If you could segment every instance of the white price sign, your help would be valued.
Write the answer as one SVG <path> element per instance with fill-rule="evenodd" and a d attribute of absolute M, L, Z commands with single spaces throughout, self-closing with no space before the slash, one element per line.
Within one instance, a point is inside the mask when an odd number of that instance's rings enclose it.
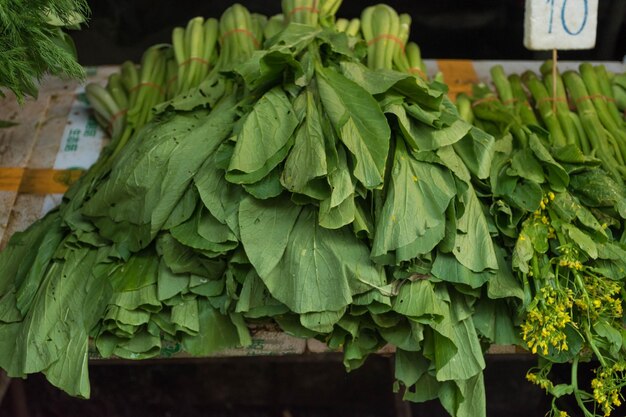
<path fill-rule="evenodd" d="M 591 49 L 595 46 L 596 40 L 598 9 L 598 0 L 526 0 L 524 45 L 531 50 L 544 50 L 557 49 L 561 50 L 584 49 Z"/>

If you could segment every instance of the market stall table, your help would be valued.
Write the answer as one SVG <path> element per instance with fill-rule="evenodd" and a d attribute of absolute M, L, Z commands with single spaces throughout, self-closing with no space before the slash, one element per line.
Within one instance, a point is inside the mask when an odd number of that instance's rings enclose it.
<path fill-rule="evenodd" d="M 53 78 L 43 80 L 38 99 L 29 98 L 21 106 L 10 93 L 0 103 L 1 118 L 18 124 L 12 127 L 0 130 L 0 248 L 4 248 L 13 233 L 24 229 L 59 203 L 65 190 L 78 179 L 82 171 L 94 163 L 106 141 L 106 134 L 97 124 L 92 114 L 84 93 L 84 86 L 76 82 Z M 462 92 L 471 93 L 472 85 L 478 82 L 490 83 L 489 69 L 496 64 L 502 65 L 507 73 L 530 70 L 539 71 L 540 61 L 479 61 L 457 60 L 426 60 L 427 72 L 431 78 L 438 72 L 442 73 L 452 96 Z M 253 343 L 250 347 L 223 352 L 222 356 L 320 353 L 326 351 L 325 345 L 317 340 L 304 341 L 278 332 L 274 327 L 253 328 Z M 108 76 L 119 69 L 115 65 L 87 69 L 87 82 L 105 83 Z M 165 345 L 162 356 L 169 357 L 184 355 L 179 345 Z M 622 72 L 626 70 L 626 65 L 615 62 L 604 63 L 609 71 Z M 491 348 L 491 353 L 516 353 L 515 347 L 499 346 Z M 573 69 L 579 65 L 575 62 L 561 62 L 561 70 Z M 98 355 L 93 351 L 90 358 L 97 359 Z M 385 353 L 393 353 L 393 348 L 387 348 Z"/>

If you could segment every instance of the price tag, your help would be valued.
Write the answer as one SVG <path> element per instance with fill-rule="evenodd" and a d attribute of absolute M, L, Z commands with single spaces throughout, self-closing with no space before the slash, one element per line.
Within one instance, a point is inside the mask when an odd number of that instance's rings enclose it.
<path fill-rule="evenodd" d="M 585 49 L 591 49 L 595 46 L 596 40 L 598 8 L 598 0 L 526 0 L 524 46 L 531 50 L 544 50 L 557 49 L 562 50 Z"/>

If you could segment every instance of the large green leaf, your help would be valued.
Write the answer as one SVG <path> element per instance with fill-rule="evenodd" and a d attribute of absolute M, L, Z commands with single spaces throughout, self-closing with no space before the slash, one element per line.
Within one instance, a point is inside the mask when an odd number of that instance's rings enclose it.
<path fill-rule="evenodd" d="M 307 91 L 300 100 L 304 101 L 306 110 L 304 120 L 298 128 L 296 133 L 294 145 L 286 160 L 281 176 L 281 182 L 286 189 L 292 192 L 307 195 L 315 198 L 317 193 L 311 192 L 311 188 L 315 189 L 319 187 L 311 186 L 315 182 L 319 182 L 328 172 L 326 160 L 325 140 L 319 111 L 311 92 Z"/>
<path fill-rule="evenodd" d="M 421 348 L 421 342 L 424 338 L 423 329 L 423 325 L 412 320 L 404 320 L 401 322 L 394 326 L 387 328 L 380 328 L 379 331 L 384 340 L 394 345 L 398 349 L 408 352 L 418 352 Z"/>
<path fill-rule="evenodd" d="M 606 230 L 602 226 L 600 222 L 588 208 L 580 203 L 573 195 L 567 192 L 556 194 L 554 200 L 550 203 L 550 207 L 561 220 L 566 223 L 574 223 L 577 219 L 583 225 L 605 238 L 607 237 Z"/>
<path fill-rule="evenodd" d="M 216 155 L 209 157 L 202 166 L 194 178 L 194 182 L 201 199 L 205 206 L 218 221 L 227 225 L 237 237 L 239 233 L 238 218 L 238 207 L 243 195 L 243 191 L 241 187 L 237 185 L 229 183 L 224 177 L 224 171 L 218 167 L 219 162 L 217 158 L 219 151 Z"/>
<path fill-rule="evenodd" d="M 486 417 L 486 403 L 484 382 L 484 378 L 482 372 L 473 377 L 444 384 L 439 392 L 439 397 L 442 404 L 451 416 L 456 417 Z"/>
<path fill-rule="evenodd" d="M 300 319 L 300 323 L 306 328 L 314 331 L 318 333 L 328 333 L 332 332 L 335 325 L 339 322 L 346 312 L 346 307 L 342 307 L 337 311 L 331 311 L 309 312 L 301 314 Z"/>
<path fill-rule="evenodd" d="M 194 214 L 198 201 L 198 194 L 196 189 L 192 187 L 188 187 L 186 191 L 172 211 L 166 222 L 163 226 L 163 230 L 168 230 L 179 225 L 189 219 Z"/>
<path fill-rule="evenodd" d="M 595 242 L 592 237 L 585 233 L 580 229 L 570 224 L 563 224 L 561 227 L 563 231 L 567 234 L 572 241 L 590 257 L 594 259 L 598 257 L 598 250 Z"/>
<path fill-rule="evenodd" d="M 296 116 L 292 105 L 282 88 L 276 87 L 264 94 L 255 104 L 250 113 L 246 115 L 240 131 L 237 135 L 235 149 L 226 176 L 227 180 L 231 182 L 249 184 L 259 181 L 266 175 L 279 163 L 285 158 L 292 142 L 292 136 L 299 122 Z"/>
<path fill-rule="evenodd" d="M 529 261 L 533 258 L 534 252 L 533 243 L 530 236 L 525 232 L 525 228 L 523 228 L 518 237 L 516 241 L 512 256 L 512 266 L 514 269 L 518 269 L 525 274 L 529 272 Z"/>
<path fill-rule="evenodd" d="M 411 387 L 412 385 L 416 384 L 419 379 L 428 369 L 428 361 L 417 351 L 408 351 L 401 349 L 396 349 L 395 360 L 395 378 L 407 387 Z"/>
<path fill-rule="evenodd" d="M 161 349 L 161 340 L 158 327 L 155 323 L 151 323 L 152 325 L 145 329 L 134 334 L 132 338 L 120 337 L 110 333 L 105 333 L 97 337 L 96 342 L 96 346 L 100 355 L 105 359 L 114 355 L 118 357 L 130 360 L 131 359 L 135 360 L 152 358 L 158 355 Z"/>
<path fill-rule="evenodd" d="M 249 318 L 271 317 L 280 314 L 288 313 L 289 309 L 284 305 L 272 297 L 263 282 L 255 271 L 251 269 L 247 276 L 240 292 L 235 311 L 243 314 Z"/>
<path fill-rule="evenodd" d="M 508 305 L 506 300 L 496 300 L 482 299 L 477 302 L 476 309 L 472 319 L 477 332 L 492 343 L 500 345 L 515 345 L 521 343 L 519 335 L 514 325 L 513 317 L 515 317 L 513 309 Z"/>
<path fill-rule="evenodd" d="M 524 300 L 524 292 L 521 284 L 513 275 L 511 260 L 506 258 L 507 254 L 504 248 L 497 246 L 495 247 L 498 263 L 498 269 L 488 283 L 488 297 L 492 299 L 514 297 L 520 300 Z"/>
<path fill-rule="evenodd" d="M 402 315 L 412 318 L 420 318 L 424 317 L 437 320 L 441 319 L 447 312 L 448 308 L 444 300 L 436 294 L 433 284 L 427 280 L 419 278 L 413 281 L 407 280 L 402 282 L 398 291 L 398 295 L 393 299 L 392 304 L 393 310 Z"/>
<path fill-rule="evenodd" d="M 512 203 L 512 205 L 528 212 L 532 212 L 538 209 L 544 193 L 540 185 L 535 182 L 514 176 L 510 176 L 512 189 L 504 193 L 505 198 Z"/>
<path fill-rule="evenodd" d="M 9 312 L 14 316 L 11 320 L 6 316 L 0 314 L 0 322 L 4 321 L 8 322 L 23 316 L 28 312 L 44 277 L 49 264 L 52 260 L 61 243 L 63 236 L 59 217 L 57 213 L 52 213 L 36 223 L 26 231 L 17 233 L 13 235 L 7 247 L 0 255 L 0 295 L 13 294 L 9 297 L 2 297 L 0 304 L 0 309 Z"/>
<path fill-rule="evenodd" d="M 290 241 L 290 234 L 302 208 L 292 204 L 286 196 L 264 201 L 255 199 L 251 197 L 247 197 L 240 203 L 239 216 L 241 239 L 248 258 L 261 277 L 267 276 L 279 263 Z"/>
<path fill-rule="evenodd" d="M 248 198 L 240 206 L 240 219 L 242 243 L 252 264 L 273 296 L 297 313 L 338 311 L 350 303 L 353 295 L 367 291 L 373 286 L 382 286 L 385 281 L 384 272 L 371 264 L 367 247 L 346 228 L 329 230 L 319 226 L 315 210 L 309 207 L 300 208 L 291 204 L 285 199 L 269 203 Z"/>
<path fill-rule="evenodd" d="M 352 81 L 366 89 L 372 95 L 377 95 L 392 90 L 394 94 L 398 94 L 406 98 L 410 101 L 426 107 L 431 110 L 438 110 L 444 95 L 441 90 L 433 88 L 431 83 L 430 87 L 423 79 L 402 72 L 382 69 L 372 70 L 361 64 L 350 61 L 345 61 L 340 63 L 342 74 Z"/>
<path fill-rule="evenodd" d="M 467 135 L 453 145 L 454 149 L 463 161 L 472 174 L 481 179 L 485 179 L 489 176 L 495 151 L 495 141 L 494 137 L 475 127 L 472 127 Z"/>
<path fill-rule="evenodd" d="M 450 351 L 442 355 L 440 351 L 446 349 L 445 344 L 436 344 L 437 355 L 435 361 L 437 368 L 436 376 L 439 381 L 456 380 L 462 380 L 470 378 L 481 373 L 485 366 L 484 360 L 479 340 L 473 323 L 471 317 L 451 325 L 453 338 L 451 339 L 456 349 L 450 349 Z M 447 319 L 443 319 L 441 323 L 436 324 L 434 328 L 439 332 L 441 327 L 445 325 Z M 435 341 L 443 336 L 436 332 Z M 443 357 L 447 358 L 444 360 L 438 360 Z"/>
<path fill-rule="evenodd" d="M 162 259 L 159 261 L 159 269 L 157 273 L 157 296 L 160 301 L 164 301 L 177 295 L 183 292 L 187 292 L 187 288 L 189 287 L 189 274 L 175 274 L 170 270 Z"/>
<path fill-rule="evenodd" d="M 598 169 L 592 169 L 576 175 L 572 175 L 570 184 L 572 190 L 580 199 L 583 204 L 588 207 L 615 207 L 622 219 L 626 218 L 626 191 L 602 170 Z"/>
<path fill-rule="evenodd" d="M 449 171 L 439 165 L 418 161 L 409 154 L 402 142 L 397 141 L 390 182 L 381 215 L 377 219 L 376 230 L 372 247 L 372 259 L 389 263 L 385 258 L 389 253 L 405 247 L 410 247 L 413 251 L 405 251 L 390 263 L 394 264 L 400 261 L 411 259 L 421 254 L 429 252 L 443 239 L 445 230 L 445 212 L 456 191 L 453 178 Z"/>
<path fill-rule="evenodd" d="M 356 191 L 349 171 L 346 153 L 343 148 L 339 148 L 336 157 L 337 161 L 332 161 L 330 174 L 328 176 L 328 182 L 331 187 L 331 193 L 330 197 L 320 201 L 319 216 L 320 225 L 330 229 L 337 229 L 353 222 L 356 215 L 356 206 L 354 196 Z"/>
<path fill-rule="evenodd" d="M 103 313 L 111 291 L 108 283 L 104 277 L 94 277 L 91 272 L 97 256 L 96 250 L 83 249 L 66 252 L 66 258 L 54 262 L 48 269 L 31 307 L 22 322 L 0 327 L 0 366 L 11 376 L 23 376 L 28 373 L 44 372 L 50 382 L 64 389 L 70 394 L 87 398 L 90 394 L 87 369 L 87 342 L 89 333 Z"/>
<path fill-rule="evenodd" d="M 174 324 L 176 331 L 191 335 L 197 335 L 200 329 L 199 324 L 199 320 L 198 301 L 195 299 L 186 299 L 188 300 L 183 300 L 179 303 L 171 307 L 171 322 Z"/>
<path fill-rule="evenodd" d="M 147 249 L 132 255 L 126 262 L 117 266 L 112 266 L 111 271 L 108 276 L 109 281 L 114 291 L 119 292 L 138 290 L 147 286 L 154 285 L 157 281 L 157 274 L 159 262 L 153 249 Z"/>
<path fill-rule="evenodd" d="M 372 96 L 359 85 L 330 68 L 321 68 L 317 70 L 319 90 L 326 116 L 330 119 L 340 139 L 354 157 L 354 176 L 367 188 L 377 188 L 382 185 L 389 146 L 390 131 L 387 121 L 378 104 Z"/>
<path fill-rule="evenodd" d="M 438 128 L 427 125 L 419 121 L 408 119 L 409 125 L 400 124 L 404 137 L 409 145 L 412 149 L 421 151 L 434 150 L 444 146 L 453 145 L 465 137 L 472 127 L 469 123 L 449 113 L 443 112 L 442 119 L 448 123 Z"/>
<path fill-rule="evenodd" d="M 300 70 L 300 65 L 291 53 L 274 48 L 274 50 L 269 50 L 253 51 L 248 59 L 237 64 L 232 70 L 242 77 L 247 86 L 250 90 L 261 89 L 264 87 L 276 85 L 281 81 L 286 71 L 296 71 Z M 311 40 L 310 39 L 301 39 L 302 43 Z"/>
<path fill-rule="evenodd" d="M 224 78 L 221 74 L 216 74 L 207 78 L 197 87 L 192 88 L 182 95 L 178 95 L 169 100 L 156 105 L 153 110 L 157 115 L 171 109 L 181 111 L 189 111 L 204 107 L 213 108 L 226 91 L 226 82 Z"/>
<path fill-rule="evenodd" d="M 545 171 L 546 177 L 551 187 L 556 191 L 564 191 L 569 183 L 569 176 L 563 167 L 558 163 L 554 159 L 548 150 L 543 145 L 540 140 L 534 133 L 529 136 L 529 147 L 540 161 Z"/>
<path fill-rule="evenodd" d="M 545 177 L 542 165 L 537 159 L 531 149 L 525 148 L 515 152 L 511 160 L 511 167 L 514 171 L 516 175 L 539 184 L 545 182 Z"/>
<path fill-rule="evenodd" d="M 211 279 L 216 279 L 220 277 L 225 268 L 225 262 L 221 259 L 209 259 L 200 252 L 181 244 L 170 234 L 163 234 L 158 237 L 156 246 L 157 252 L 169 269 L 176 274 L 186 274 L 188 273 L 205 277 Z"/>
<path fill-rule="evenodd" d="M 225 253 L 237 247 L 238 243 L 238 239 L 227 225 L 221 223 L 206 209 L 201 205 L 196 211 L 195 215 L 185 222 L 171 229 L 170 233 L 177 241 L 186 246 L 203 251 L 209 251 L 217 253 Z"/>
<path fill-rule="evenodd" d="M 165 223 L 184 194 L 193 177 L 206 159 L 230 133 L 237 109 L 232 95 L 218 104 L 207 116 L 205 112 L 182 113 L 147 126 L 127 146 L 124 153 L 116 160 L 110 175 L 89 201 L 85 203 L 83 213 L 97 221 L 104 220 L 100 225 L 100 234 L 116 242 L 124 242 L 130 251 L 136 251 L 148 245 Z M 200 115 L 202 121 L 198 122 Z"/>
<path fill-rule="evenodd" d="M 491 279 L 495 275 L 494 272 L 487 270 L 488 271 L 475 272 L 459 263 L 457 259 L 452 254 L 438 253 L 431 271 L 432 275 L 441 280 L 453 283 L 466 285 L 472 288 L 478 288 L 482 286 Z"/>
<path fill-rule="evenodd" d="M 453 252 L 458 261 L 467 268 L 475 272 L 479 272 L 488 269 L 496 270 L 498 266 L 493 243 L 483 207 L 476 194 L 474 188 L 470 185 L 462 196 L 462 200 L 465 206 L 463 214 L 457 221 L 457 232 Z"/>
<path fill-rule="evenodd" d="M 234 348 L 250 344 L 250 337 L 247 333 L 242 335 L 240 327 L 235 323 L 235 319 L 240 321 L 236 314 L 224 315 L 210 305 L 209 301 L 200 299 L 198 302 L 198 310 L 199 330 L 197 335 L 187 335 L 183 336 L 182 341 L 183 348 L 192 355 L 197 356 L 207 356 L 228 348 Z"/>
<path fill-rule="evenodd" d="M 437 150 L 436 155 L 441 160 L 442 164 L 452 171 L 456 177 L 464 182 L 469 183 L 471 180 L 471 174 L 464 162 L 456 152 L 454 146 L 445 146 Z"/>

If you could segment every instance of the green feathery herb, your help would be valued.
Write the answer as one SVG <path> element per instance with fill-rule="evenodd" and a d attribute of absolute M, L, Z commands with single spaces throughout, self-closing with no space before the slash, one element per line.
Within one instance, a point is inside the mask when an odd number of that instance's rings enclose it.
<path fill-rule="evenodd" d="M 71 38 L 61 29 L 65 27 L 75 27 L 86 19 L 89 9 L 85 0 L 0 0 L 0 97 L 4 97 L 6 90 L 12 91 L 21 102 L 26 95 L 37 96 L 37 82 L 47 73 L 81 79 L 84 77 L 84 71 L 76 61 L 76 54 Z"/>

